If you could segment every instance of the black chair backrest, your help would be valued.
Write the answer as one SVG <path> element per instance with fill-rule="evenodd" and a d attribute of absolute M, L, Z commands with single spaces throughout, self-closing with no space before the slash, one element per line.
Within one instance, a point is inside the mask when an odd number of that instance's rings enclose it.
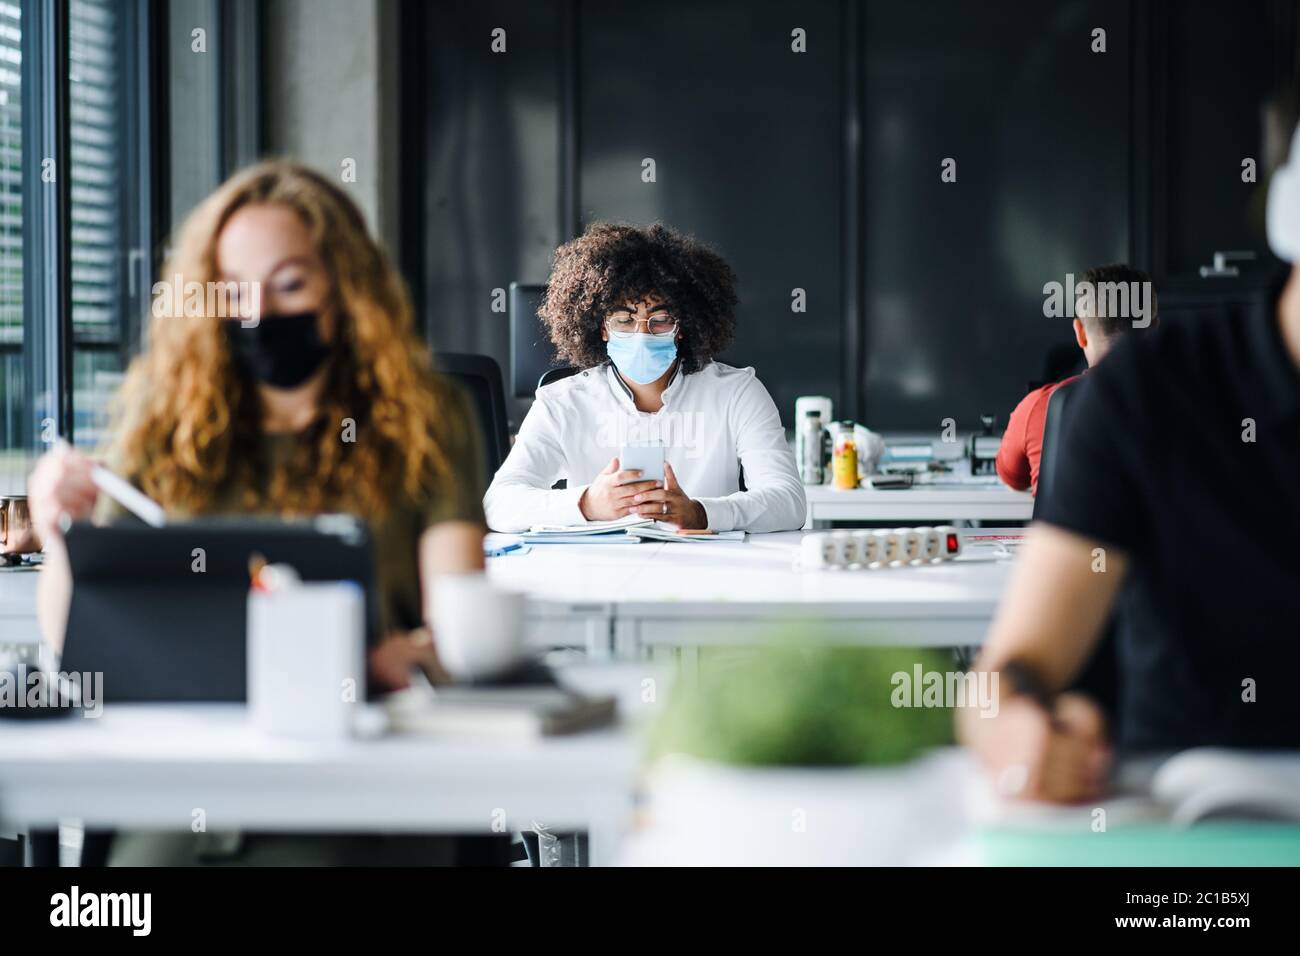
<path fill-rule="evenodd" d="M 549 384 L 577 374 L 581 369 L 569 366 L 563 366 L 549 369 L 542 374 L 537 383 L 537 389 Z M 567 487 L 567 479 L 561 479 L 554 484 L 556 489 Z"/>
<path fill-rule="evenodd" d="M 510 329 L 510 379 L 508 388 L 514 398 L 531 399 L 539 376 L 554 364 L 554 351 L 548 335 L 539 318 L 538 311 L 544 300 L 546 286 L 511 282 L 509 288 L 508 304 Z"/>
<path fill-rule="evenodd" d="M 462 353 L 435 353 L 435 364 L 439 371 L 456 381 L 465 391 L 476 411 L 485 455 L 485 477 L 489 481 L 504 461 L 509 451 L 509 427 L 501 368 L 494 359 L 485 355 Z"/>
<path fill-rule="evenodd" d="M 1062 438 L 1073 402 L 1083 380 L 1075 379 L 1057 388 L 1051 395 L 1045 417 L 1035 501 L 1033 510 L 1036 517 L 1041 502 L 1051 493 L 1057 471 L 1061 466 L 1059 458 Z"/>
<path fill-rule="evenodd" d="M 574 367 L 565 366 L 546 370 L 540 377 L 537 384 L 538 388 L 577 374 L 581 369 Z"/>

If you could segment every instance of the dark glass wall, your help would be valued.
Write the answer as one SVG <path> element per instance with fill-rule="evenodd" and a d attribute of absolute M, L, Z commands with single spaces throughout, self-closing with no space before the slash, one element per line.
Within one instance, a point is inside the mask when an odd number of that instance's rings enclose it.
<path fill-rule="evenodd" d="M 982 4 L 923 0 L 912 3 L 867 3 L 865 27 L 865 352 L 864 405 L 867 422 L 937 430 L 949 416 L 963 429 L 978 426 L 981 412 L 1004 417 L 1042 371 L 1048 349 L 1071 342 L 1070 320 L 1043 317 L 1043 284 L 1128 255 L 1130 54 L 1127 3 L 1094 0 L 1049 4 L 1028 0 Z M 1091 52 L 1092 28 L 1106 29 L 1106 53 Z M 941 175 L 943 160 L 954 159 L 956 182 L 944 182 Z"/>
<path fill-rule="evenodd" d="M 723 360 L 757 368 L 790 426 L 795 395 L 820 392 L 836 399 L 836 413 L 882 429 L 938 429 L 944 417 L 973 428 L 982 412 L 1004 418 L 1032 381 L 1042 380 L 1052 349 L 1071 359 L 1069 322 L 1043 318 L 1043 284 L 1103 262 L 1125 260 L 1154 272 L 1159 288 L 1193 277 L 1179 295 L 1221 294 L 1226 280 L 1199 280 L 1194 269 L 1220 248 L 1266 249 L 1252 216 L 1263 192 L 1240 181 L 1241 156 L 1258 155 L 1264 180 L 1262 100 L 1296 76 L 1296 0 L 1157 2 L 1150 0 L 1034 0 L 878 2 L 874 0 L 668 0 L 631 4 L 554 0 L 411 1 L 403 5 L 403 114 L 408 120 L 403 185 L 409 208 L 403 261 L 435 348 L 490 353 L 509 370 L 509 316 L 492 310 L 494 289 L 546 280 L 553 247 L 593 220 L 664 221 L 714 245 L 737 269 L 742 303 L 737 342 Z M 944 158 L 957 160 L 957 182 L 940 181 Z M 507 52 L 491 52 L 492 30 L 505 29 Z M 806 294 L 807 312 L 791 312 L 791 292 Z M 642 160 L 654 159 L 656 182 L 642 182 Z M 1096 28 L 1106 29 L 1106 53 L 1091 50 Z M 790 49 L 795 28 L 805 31 L 806 53 Z M 516 424 L 528 403 L 511 402 Z M 1243 269 L 1249 279 L 1268 264 Z"/>
<path fill-rule="evenodd" d="M 1172 278 L 1199 281 L 1199 267 L 1210 264 L 1215 251 L 1252 251 L 1262 256 L 1266 253 L 1263 219 L 1267 164 L 1261 150 L 1263 108 L 1280 93 L 1279 76 L 1294 71 L 1296 51 L 1300 46 L 1295 3 L 1226 3 L 1221 0 L 1183 0 L 1177 16 L 1156 22 L 1154 44 L 1164 53 L 1163 86 L 1165 149 L 1157 161 L 1167 177 L 1159 269 Z M 1243 181 L 1242 161 L 1248 157 L 1257 160 L 1256 182 Z"/>
<path fill-rule="evenodd" d="M 403 52 L 405 142 L 415 144 L 405 153 L 403 194 L 407 197 L 403 266 L 435 350 L 491 354 L 509 374 L 509 314 L 494 309 L 512 281 L 544 281 L 560 232 L 560 2 L 473 1 L 450 3 L 412 3 L 404 10 L 406 41 Z M 505 29 L 506 53 L 491 51 L 492 30 Z M 523 409 L 514 407 L 516 426 Z"/>
<path fill-rule="evenodd" d="M 580 206 L 583 220 L 663 221 L 714 246 L 737 270 L 740 300 L 736 344 L 722 360 L 755 367 L 789 421 L 796 395 L 827 394 L 840 403 L 839 356 L 844 324 L 839 253 L 843 211 L 841 176 L 841 58 L 838 2 L 667 1 L 650 4 L 584 4 L 580 27 Z M 791 31 L 797 26 L 807 31 L 807 53 L 793 53 Z M 654 159 L 656 182 L 642 182 L 643 160 Z M 793 289 L 802 289 L 807 311 L 792 312 Z"/>

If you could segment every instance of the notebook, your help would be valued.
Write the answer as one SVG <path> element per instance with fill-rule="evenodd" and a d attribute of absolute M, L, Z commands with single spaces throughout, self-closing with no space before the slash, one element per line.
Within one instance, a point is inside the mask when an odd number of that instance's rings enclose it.
<path fill-rule="evenodd" d="M 634 516 L 628 516 L 624 518 L 607 521 L 596 521 L 573 525 L 535 525 L 520 537 L 530 540 L 542 537 L 559 536 L 599 535 L 622 531 L 629 528 L 649 525 L 653 523 L 651 519 Z"/>
<path fill-rule="evenodd" d="M 1284 752 L 1250 752 L 1206 747 L 1184 751 L 1167 760 L 1154 775 L 1151 787 L 1154 796 L 1170 808 L 1172 821 L 1177 825 L 1220 819 L 1269 820 L 1300 825 L 1300 755 Z"/>
<path fill-rule="evenodd" d="M 651 519 L 630 516 L 610 521 L 600 521 L 568 526 L 554 525 L 536 525 L 529 531 L 518 536 L 521 541 L 530 544 L 636 544 L 640 539 L 629 537 L 625 532 L 629 529 L 652 525 Z"/>
<path fill-rule="evenodd" d="M 652 525 L 645 527 L 630 528 L 625 533 L 629 536 L 644 540 L 699 543 L 704 542 L 744 542 L 746 533 L 742 531 L 734 531 L 686 534 L 671 528 Z"/>
<path fill-rule="evenodd" d="M 386 704 L 392 730 L 398 733 L 510 740 L 520 740 L 574 733 L 606 726 L 614 721 L 617 700 L 612 696 L 587 696 L 553 686 L 450 686 L 433 689 L 414 686 L 388 696 Z"/>
<path fill-rule="evenodd" d="M 1214 821 L 1243 820 L 1300 824 L 1300 757 L 1294 753 L 1238 751 L 1214 748 L 1193 748 L 1165 758 L 1132 758 L 1119 766 L 1111 792 L 1099 802 L 1065 805 L 1000 799 L 985 780 L 973 789 L 969 808 L 974 819 L 985 827 L 997 828 L 1088 831 L 1098 808 L 1105 809 L 1108 827 L 1158 823 L 1182 826 Z"/>

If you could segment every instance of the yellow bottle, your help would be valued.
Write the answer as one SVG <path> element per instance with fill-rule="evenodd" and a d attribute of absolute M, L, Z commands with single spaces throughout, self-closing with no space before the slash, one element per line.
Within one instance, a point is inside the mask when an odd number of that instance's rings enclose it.
<path fill-rule="evenodd" d="M 838 489 L 849 490 L 857 488 L 859 483 L 857 450 L 853 435 L 853 423 L 835 423 L 835 428 L 832 465 L 833 486 Z"/>

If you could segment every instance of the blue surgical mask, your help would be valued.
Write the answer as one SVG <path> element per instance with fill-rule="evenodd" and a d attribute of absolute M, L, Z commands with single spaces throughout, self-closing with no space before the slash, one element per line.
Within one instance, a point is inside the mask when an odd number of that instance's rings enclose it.
<path fill-rule="evenodd" d="M 639 384 L 648 384 L 656 381 L 666 373 L 677 357 L 675 335 L 669 334 L 658 336 L 637 332 L 626 336 L 611 335 L 607 343 L 607 354 L 619 372 L 628 379 Z"/>

